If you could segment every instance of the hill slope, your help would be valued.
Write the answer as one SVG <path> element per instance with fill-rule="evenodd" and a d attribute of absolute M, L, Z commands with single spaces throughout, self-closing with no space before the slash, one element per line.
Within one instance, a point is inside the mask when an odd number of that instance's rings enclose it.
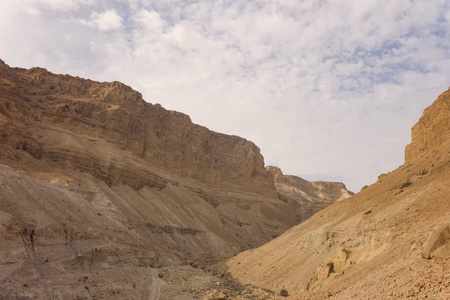
<path fill-rule="evenodd" d="M 25 69 L 11 68 L 0 60 L 0 239 L 0 298 L 23 297 L 55 298 L 62 297 L 113 297 L 108 292 L 112 286 L 123 293 L 118 298 L 149 298 L 151 286 L 139 284 L 140 289 L 133 288 L 130 282 L 140 283 L 153 280 L 149 267 L 180 265 L 195 261 L 206 263 L 230 257 L 246 249 L 258 246 L 279 235 L 299 222 L 292 205 L 280 200 L 272 175 L 264 166 L 264 160 L 257 146 L 243 138 L 216 133 L 191 122 L 189 117 L 145 102 L 139 93 L 118 82 L 101 83 L 65 75 L 55 75 L 42 68 Z M 85 277 L 96 278 L 95 288 L 85 289 Z"/>
<path fill-rule="evenodd" d="M 276 290 L 286 289 L 290 294 L 298 294 L 297 299 L 321 299 L 333 296 L 338 299 L 370 299 L 405 298 L 410 297 L 444 299 L 450 298 L 450 141 L 450 90 L 440 96 L 424 113 L 412 132 L 412 143 L 406 149 L 406 164 L 391 173 L 380 175 L 378 182 L 352 197 L 333 204 L 284 234 L 259 248 L 244 252 L 229 260 L 222 268 L 222 272 L 228 272 L 242 282 Z"/>
<path fill-rule="evenodd" d="M 299 221 L 303 221 L 310 217 L 319 211 L 325 208 L 333 203 L 350 197 L 353 193 L 347 190 L 343 183 L 335 182 L 326 182 L 322 181 L 310 182 L 300 177 L 289 175 L 284 175 L 279 167 L 267 166 L 266 169 L 270 171 L 274 177 L 275 187 L 281 200 L 293 206 L 294 210 Z"/>

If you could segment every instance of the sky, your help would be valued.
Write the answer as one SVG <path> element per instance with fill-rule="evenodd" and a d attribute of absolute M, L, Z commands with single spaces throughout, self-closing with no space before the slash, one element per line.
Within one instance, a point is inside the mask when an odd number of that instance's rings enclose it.
<path fill-rule="evenodd" d="M 364 0 L 271 0 L 263 1 L 161 0 L 157 1 L 129 0 L 0 0 L 0 58 L 13 67 L 43 67 L 54 73 L 68 74 L 100 81 L 120 81 L 141 92 L 147 102 L 161 104 L 164 108 L 189 114 L 193 122 L 222 133 L 241 136 L 255 143 L 261 150 L 266 164 L 280 167 L 284 174 L 295 175 L 310 180 L 342 181 L 351 190 L 357 192 L 365 185 L 373 184 L 379 175 L 394 170 L 404 163 L 404 149 L 411 139 L 411 128 L 419 119 L 422 113 L 450 84 L 450 0 Z"/>

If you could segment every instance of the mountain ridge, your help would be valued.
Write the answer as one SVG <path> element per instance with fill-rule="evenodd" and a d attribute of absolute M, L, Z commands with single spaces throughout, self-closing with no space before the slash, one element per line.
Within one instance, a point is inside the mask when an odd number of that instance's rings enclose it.
<path fill-rule="evenodd" d="M 39 85 L 39 92 L 33 91 L 39 102 L 46 101 L 44 112 L 37 102 L 33 107 L 36 118 L 47 119 L 55 119 L 73 131 L 83 133 L 90 132 L 105 137 L 108 141 L 128 150 L 157 166 L 176 170 L 183 174 L 214 184 L 228 180 L 237 187 L 241 186 L 242 179 L 250 181 L 246 188 L 256 187 L 268 191 L 262 185 L 266 185 L 271 188 L 272 182 L 264 168 L 264 161 L 259 149 L 256 145 L 242 138 L 220 134 L 209 130 L 205 127 L 193 124 L 188 115 L 163 109 L 159 104 L 153 105 L 144 101 L 141 94 L 118 82 L 99 83 L 66 75 L 55 75 L 42 68 L 18 69 L 19 74 L 8 73 L 16 80 L 27 86 L 21 92 L 26 93 L 35 86 Z M 208 145 L 206 141 L 211 141 L 226 147 L 233 153 L 227 157 L 213 149 L 215 145 Z M 205 163 L 201 158 L 209 156 L 213 156 L 211 162 Z M 74 109 L 76 119 L 67 118 L 71 114 L 70 109 Z M 221 173 L 228 172 L 220 179 L 216 173 L 220 169 Z M 164 151 L 169 151 L 176 159 L 165 155 Z M 142 119 L 143 118 L 152 125 L 146 127 Z M 186 148 L 184 144 L 193 144 L 192 149 Z M 165 149 L 166 138 L 171 149 Z M 8 115 L 8 109 L 4 107 L 2 111 Z M 260 183 L 250 178 L 259 177 Z M 10 88 L 10 92 L 14 93 L 18 89 Z M 136 113 L 141 114 L 142 118 L 137 118 Z M 188 140 L 183 144 L 179 139 Z M 195 162 L 188 165 L 188 160 Z M 60 83 L 59 78 L 64 79 Z"/>
<path fill-rule="evenodd" d="M 311 182 L 297 176 L 289 175 L 284 175 L 280 168 L 272 166 L 266 166 L 266 169 L 270 171 L 274 177 L 275 187 L 279 195 L 280 200 L 293 205 L 296 212 L 297 217 L 300 222 L 306 219 L 335 202 L 351 197 L 354 193 L 347 190 L 344 183 L 336 182 L 317 181 Z"/>
<path fill-rule="evenodd" d="M 303 212 L 297 203 L 281 201 L 272 174 L 264 167 L 264 159 L 256 145 L 240 137 L 220 134 L 192 123 L 188 115 L 166 110 L 159 105 L 145 102 L 140 93 L 119 82 L 97 82 L 67 75 L 56 75 L 42 68 L 11 68 L 0 61 L 0 234 L 6 242 L 0 248 L 0 297 L 17 297 L 19 290 L 23 297 L 38 298 L 91 297 L 112 298 L 111 285 L 122 291 L 116 298 L 148 298 L 152 288 L 141 283 L 154 281 L 154 270 L 169 266 L 204 265 L 230 257 L 244 250 L 258 246 L 272 239 L 298 223 Z M 85 290 L 85 277 L 95 278 L 97 284 Z M 125 279 L 117 269 L 130 275 Z M 138 288 L 133 288 L 130 282 L 140 283 Z"/>

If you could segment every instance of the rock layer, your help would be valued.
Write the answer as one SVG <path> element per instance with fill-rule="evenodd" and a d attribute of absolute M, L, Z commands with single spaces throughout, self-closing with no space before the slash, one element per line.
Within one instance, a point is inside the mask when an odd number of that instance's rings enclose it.
<path fill-rule="evenodd" d="M 406 147 L 405 154 L 405 163 L 409 162 L 421 155 L 437 147 L 450 139 L 450 90 L 447 90 L 436 99 L 432 106 L 425 110 L 419 121 L 412 129 L 412 142 Z"/>
<path fill-rule="evenodd" d="M 353 193 L 347 190 L 344 184 L 339 182 L 327 182 L 321 181 L 311 182 L 296 176 L 288 175 L 284 175 L 279 167 L 267 166 L 266 169 L 270 171 L 274 177 L 275 187 L 281 200 L 293 206 L 295 210 L 296 216 L 299 222 L 303 221 L 335 202 L 351 197 Z"/>
<path fill-rule="evenodd" d="M 3 97 L 0 106 L 3 122 L 8 123 L 8 118 L 25 122 L 26 130 L 20 130 L 31 134 L 31 123 L 54 126 L 80 136 L 89 136 L 94 143 L 100 140 L 130 152 L 154 166 L 210 184 L 221 186 L 230 186 L 247 191 L 267 194 L 273 191 L 273 179 L 264 168 L 264 160 L 258 147 L 246 140 L 236 136 L 229 136 L 211 131 L 204 127 L 193 124 L 188 116 L 181 113 L 165 110 L 159 104 L 153 105 L 145 102 L 140 94 L 129 87 L 118 82 L 102 83 L 67 76 L 55 75 L 39 67 L 28 70 L 9 68 L 2 62 L 0 70 Z M 38 155 L 34 142 L 38 135 L 32 136 L 24 136 L 21 141 L 1 140 L 16 148 L 19 143 L 32 143 L 24 146 L 31 155 Z M 46 151 L 46 156 L 58 155 L 53 148 Z M 55 141 L 46 140 L 38 144 L 46 145 Z M 58 144 L 58 137 L 52 137 Z M 70 154 L 65 151 L 63 156 Z M 31 142 L 24 142 L 31 138 Z"/>
<path fill-rule="evenodd" d="M 264 160 L 257 146 L 243 138 L 216 133 L 193 123 L 188 116 L 145 102 L 139 93 L 119 82 L 101 83 L 65 75 L 55 75 L 42 68 L 25 69 L 11 68 L 0 60 L 0 234 L 2 242 L 0 249 L 0 298 L 119 298 L 148 299 L 151 286 L 141 283 L 155 280 L 153 267 L 191 263 L 196 265 L 230 257 L 244 250 L 258 246 L 272 239 L 298 223 L 292 204 L 280 201 L 272 174 L 264 166 Z M 88 285 L 88 278 L 94 278 L 95 285 Z"/>

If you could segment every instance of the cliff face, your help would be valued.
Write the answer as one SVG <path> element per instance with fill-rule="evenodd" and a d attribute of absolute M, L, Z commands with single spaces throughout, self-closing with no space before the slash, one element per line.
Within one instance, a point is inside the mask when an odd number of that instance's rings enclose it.
<path fill-rule="evenodd" d="M 257 146 L 242 138 L 220 134 L 192 123 L 187 115 L 163 109 L 160 105 L 147 104 L 138 92 L 118 82 L 100 83 L 64 75 L 56 75 L 40 68 L 26 69 L 10 68 L 2 62 L 0 68 L 1 95 L 0 100 L 1 163 L 3 172 L 11 175 L 3 178 L 5 183 L 19 190 L 18 195 L 25 191 L 23 202 L 14 200 L 14 194 L 3 196 L 1 209 L 35 230 L 35 240 L 48 230 L 47 223 L 59 223 L 60 228 L 74 226 L 71 230 L 85 232 L 83 218 L 91 214 L 90 220 L 100 228 L 111 227 L 101 222 L 122 223 L 123 230 L 142 228 L 136 238 L 145 240 L 151 236 L 160 236 L 164 246 L 171 248 L 161 258 L 176 256 L 182 259 L 197 259 L 206 255 L 215 258 L 225 257 L 268 240 L 295 224 L 294 214 L 289 211 L 289 206 L 278 200 L 271 174 L 264 167 L 264 161 Z M 39 198 L 31 195 L 33 189 L 47 191 L 61 188 L 67 195 L 63 198 L 77 198 L 81 206 L 73 211 L 73 218 L 67 215 L 70 207 L 62 214 L 47 214 L 43 224 L 32 214 L 60 204 L 57 197 L 43 195 Z M 21 171 L 30 188 L 8 178 L 18 177 Z M 185 246 L 173 241 L 174 237 L 187 240 Z M 253 217 L 267 225 L 254 224 Z M 212 242 L 210 234 L 219 240 Z M 76 216 L 77 209 L 83 216 Z M 93 236 L 99 234 L 92 229 Z"/>
<path fill-rule="evenodd" d="M 270 171 L 274 177 L 275 187 L 281 200 L 293 206 L 298 220 L 303 221 L 310 217 L 319 211 L 336 202 L 350 197 L 354 194 L 347 190 L 344 184 L 339 182 L 326 182 L 322 181 L 310 182 L 299 177 L 290 175 L 284 175 L 279 167 L 267 166 L 266 169 Z"/>
<path fill-rule="evenodd" d="M 251 284 L 277 291 L 285 288 L 296 299 L 321 299 L 333 296 L 337 299 L 352 299 L 425 298 L 450 299 L 450 200 L 450 161 L 449 92 L 445 92 L 424 112 L 423 116 L 413 129 L 413 139 L 406 151 L 406 163 L 398 169 L 380 177 L 377 183 L 364 189 L 353 197 L 334 203 L 284 234 L 259 248 L 244 252 L 229 260 L 221 267 L 221 272 L 227 272 L 245 284 Z"/>
<path fill-rule="evenodd" d="M 257 146 L 241 137 L 220 134 L 192 123 L 189 117 L 145 102 L 139 93 L 118 82 L 101 83 L 65 75 L 55 75 L 42 68 L 25 69 L 11 68 L 0 60 L 0 238 L 0 297 L 62 298 L 73 297 L 112 298 L 111 286 L 122 293 L 115 298 L 148 299 L 150 289 L 146 281 L 155 281 L 153 267 L 184 264 L 196 261 L 206 263 L 230 257 L 244 250 L 256 247 L 272 239 L 298 223 L 293 203 L 280 201 L 271 172 L 264 168 L 264 160 Z M 87 277 L 94 278 L 95 285 L 86 286 Z"/>
<path fill-rule="evenodd" d="M 273 188 L 273 181 L 269 173 L 264 168 L 264 160 L 258 148 L 252 143 L 238 137 L 225 135 L 213 132 L 204 127 L 193 124 L 187 115 L 163 109 L 160 105 L 150 105 L 143 100 L 141 94 L 118 82 L 100 83 L 69 76 L 54 75 L 44 69 L 36 68 L 29 70 L 11 69 L 3 63 L 0 69 L 3 96 L 0 111 L 7 118 L 13 118 L 17 121 L 55 126 L 75 134 L 89 136 L 93 139 L 98 138 L 122 150 L 130 152 L 153 166 L 163 168 L 172 172 L 218 186 L 230 186 L 247 191 L 268 194 Z M 84 171 L 88 166 L 82 165 L 88 161 L 78 159 L 72 155 L 70 145 L 64 144 L 54 136 L 52 141 L 37 141 L 40 135 L 34 134 L 29 142 L 28 152 L 33 155 L 40 155 L 39 151 L 51 159 L 56 159 L 62 150 L 64 159 L 70 161 Z M 38 145 L 52 144 L 53 149 L 33 149 Z M 11 141 L 13 146 L 22 141 Z M 28 133 L 32 135 L 32 130 L 28 127 Z M 10 140 L 4 139 L 5 145 Z"/>
<path fill-rule="evenodd" d="M 432 106 L 425 110 L 419 121 L 412 129 L 412 142 L 405 148 L 405 162 L 407 163 L 419 156 L 437 147 L 450 139 L 450 91 L 448 90 L 439 96 L 435 101 Z"/>
<path fill-rule="evenodd" d="M 295 216 L 288 205 L 278 199 L 271 174 L 265 170 L 262 156 L 255 144 L 238 137 L 219 134 L 192 123 L 188 116 L 146 103 L 139 93 L 120 83 L 100 83 L 64 75 L 56 75 L 38 67 L 30 70 L 11 68 L 0 61 L 0 233 L 2 242 L 0 249 L 0 297 L 11 297 L 26 285 L 29 297 L 52 298 L 58 296 L 47 289 L 49 285 L 54 286 L 62 298 L 69 295 L 88 296 L 78 279 L 84 276 L 98 276 L 98 296 L 114 282 L 119 288 L 124 282 L 123 278 L 111 276 L 110 271 L 124 268 L 131 274 L 129 280 L 141 281 L 141 267 L 183 264 L 190 261 L 209 261 L 231 256 L 245 249 L 257 246 L 277 236 L 296 223 Z M 142 285 L 143 290 L 130 290 L 129 298 L 140 298 L 150 287 Z"/>

